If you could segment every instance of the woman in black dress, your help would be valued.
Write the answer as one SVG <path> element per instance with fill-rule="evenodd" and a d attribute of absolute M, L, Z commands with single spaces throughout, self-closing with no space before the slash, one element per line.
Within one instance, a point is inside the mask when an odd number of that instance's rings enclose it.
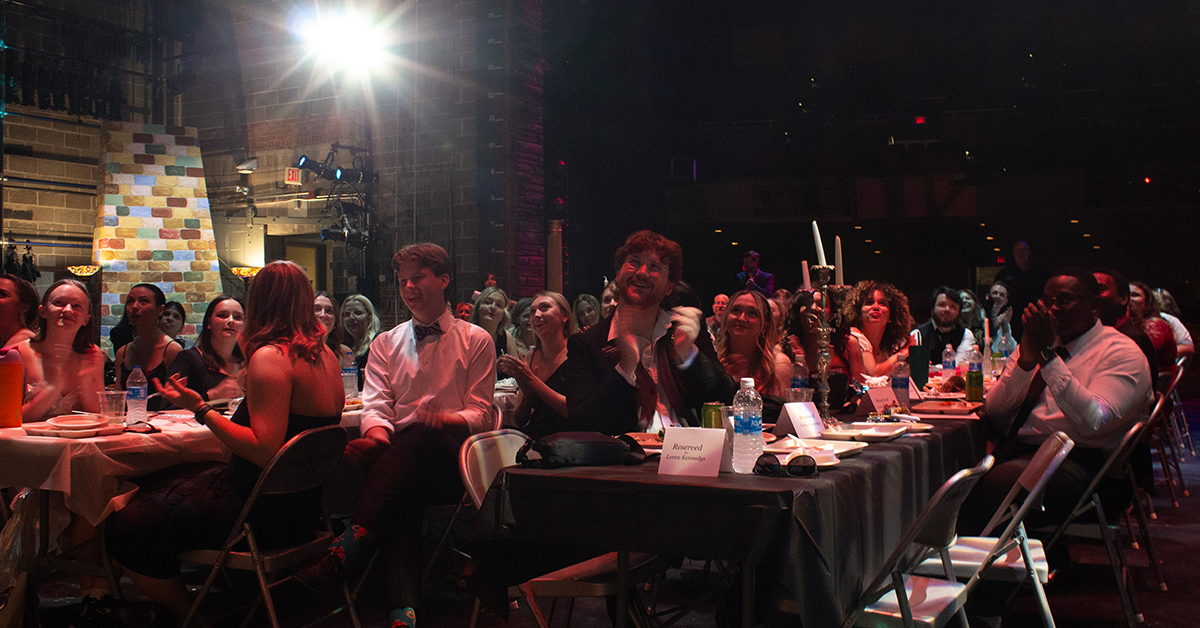
<path fill-rule="evenodd" d="M 270 263 L 258 273 L 248 296 L 246 322 L 238 341 L 248 359 L 244 373 L 246 397 L 230 420 L 204 403 L 201 395 L 185 386 L 175 375 L 165 382 L 155 380 L 155 387 L 171 402 L 190 411 L 234 452 L 230 464 L 176 467 L 136 481 L 142 488 L 127 506 L 110 517 L 106 526 L 107 550 L 165 615 L 181 620 L 190 608 L 191 598 L 179 576 L 178 554 L 186 549 L 220 547 L 264 467 L 289 438 L 304 430 L 338 423 L 345 400 L 337 356 L 324 344 L 325 332 L 312 310 L 314 294 L 305 272 L 292 262 L 282 261 Z M 250 519 L 263 549 L 311 539 L 319 516 L 320 491 L 311 494 L 260 497 Z"/>
<path fill-rule="evenodd" d="M 567 357 L 567 339 L 575 330 L 575 321 L 566 297 L 556 292 L 546 291 L 538 294 L 532 301 L 530 320 L 537 340 L 536 347 L 523 359 L 510 355 L 501 356 L 497 365 L 500 370 L 516 379 L 520 389 L 519 400 L 514 417 L 521 429 L 535 439 L 552 433 L 566 430 L 565 378 L 562 367 Z"/>
<path fill-rule="evenodd" d="M 179 376 L 191 390 L 196 391 L 206 401 L 241 397 L 243 393 L 237 376 L 244 367 L 245 360 L 238 342 L 238 336 L 244 324 L 244 314 L 242 304 L 233 297 L 222 295 L 210 302 L 203 317 L 201 331 L 194 347 L 180 353 L 171 365 L 170 374 Z"/>

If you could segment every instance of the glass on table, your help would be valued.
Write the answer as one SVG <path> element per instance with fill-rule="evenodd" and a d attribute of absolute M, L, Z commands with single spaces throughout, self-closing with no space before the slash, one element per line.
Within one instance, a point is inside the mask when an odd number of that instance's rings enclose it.
<path fill-rule="evenodd" d="M 786 390 L 785 397 L 787 402 L 811 402 L 813 398 L 814 389 L 810 388 L 791 388 Z"/>
<path fill-rule="evenodd" d="M 102 390 L 98 392 L 100 411 L 101 416 L 105 418 L 109 424 L 121 424 L 125 423 L 126 417 L 126 399 L 127 391 L 123 390 Z"/>

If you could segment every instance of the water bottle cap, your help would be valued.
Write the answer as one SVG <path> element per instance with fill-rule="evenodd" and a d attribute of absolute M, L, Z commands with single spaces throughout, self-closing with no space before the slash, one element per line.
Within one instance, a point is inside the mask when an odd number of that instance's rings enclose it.
<path fill-rule="evenodd" d="M 140 369 L 142 368 L 141 365 L 134 365 L 134 369 Z"/>
<path fill-rule="evenodd" d="M 746 377 L 740 379 L 740 384 L 743 388 L 747 387 L 754 388 L 754 379 L 751 377 Z"/>

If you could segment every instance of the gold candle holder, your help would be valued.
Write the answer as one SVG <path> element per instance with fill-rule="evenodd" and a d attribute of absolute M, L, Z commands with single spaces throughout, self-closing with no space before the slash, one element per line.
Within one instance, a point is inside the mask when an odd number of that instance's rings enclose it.
<path fill-rule="evenodd" d="M 830 414 L 828 372 L 832 360 L 831 343 L 833 330 L 839 323 L 840 316 L 837 310 L 843 302 L 850 286 L 829 284 L 834 267 L 818 265 L 810 268 L 813 274 L 813 290 L 821 294 L 821 304 L 817 330 L 818 350 L 817 362 L 818 368 L 818 380 L 816 389 L 818 410 L 822 421 L 825 426 L 832 429 L 842 424 Z"/>

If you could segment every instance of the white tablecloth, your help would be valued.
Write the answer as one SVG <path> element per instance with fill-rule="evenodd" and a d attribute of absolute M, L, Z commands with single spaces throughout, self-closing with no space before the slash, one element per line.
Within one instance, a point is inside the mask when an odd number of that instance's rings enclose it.
<path fill-rule="evenodd" d="M 163 432 L 152 434 L 123 433 L 116 435 L 81 439 L 29 436 L 20 428 L 0 428 L 0 487 L 29 487 L 62 493 L 67 508 L 97 526 L 110 513 L 122 508 L 136 492 L 137 487 L 126 480 L 177 464 L 188 462 L 229 460 L 230 452 L 209 429 L 159 418 L 152 421 Z"/>

